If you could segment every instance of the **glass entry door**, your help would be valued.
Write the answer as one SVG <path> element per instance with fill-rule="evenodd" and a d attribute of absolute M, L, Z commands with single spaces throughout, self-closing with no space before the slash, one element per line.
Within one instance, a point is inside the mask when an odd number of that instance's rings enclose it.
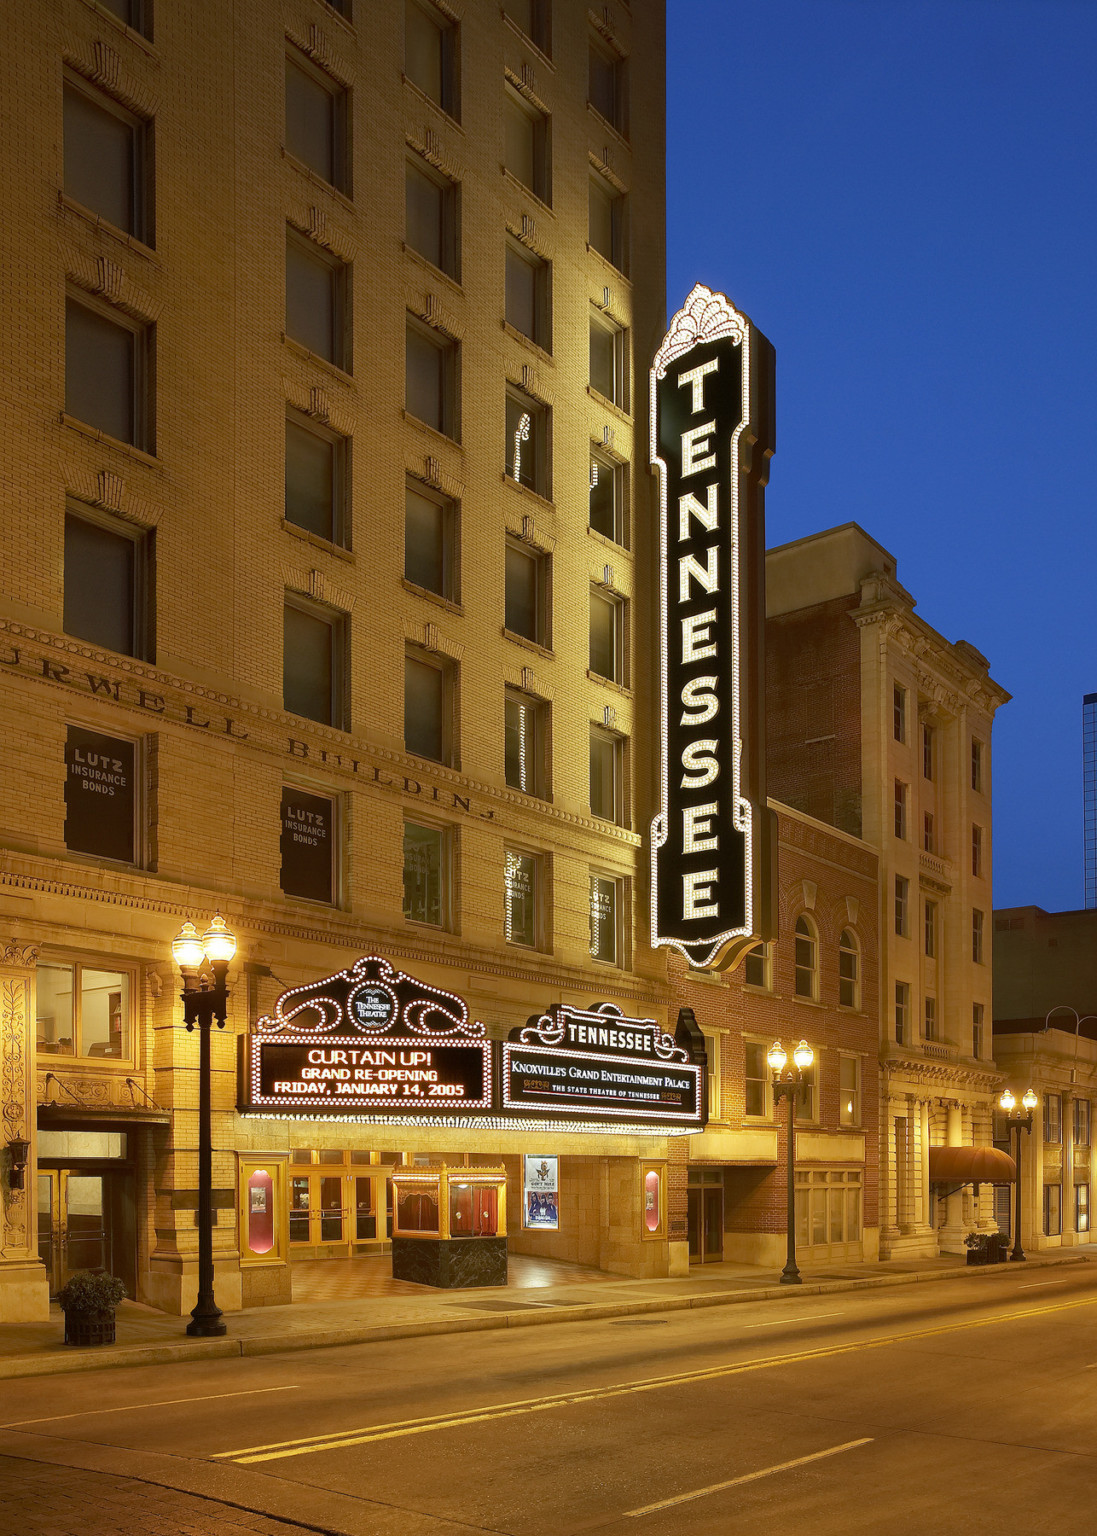
<path fill-rule="evenodd" d="M 38 1175 L 38 1252 L 49 1276 L 51 1294 L 55 1294 L 77 1270 L 107 1270 L 110 1249 L 105 1174 L 56 1169 L 40 1171 Z"/>
<path fill-rule="evenodd" d="M 350 1255 L 359 1250 L 356 1245 L 384 1240 L 388 1231 L 380 1201 L 382 1173 L 324 1171 L 319 1168 L 310 1171 L 291 1169 L 289 1183 L 289 1235 L 291 1247 L 300 1256 L 311 1250 L 311 1257 Z"/>

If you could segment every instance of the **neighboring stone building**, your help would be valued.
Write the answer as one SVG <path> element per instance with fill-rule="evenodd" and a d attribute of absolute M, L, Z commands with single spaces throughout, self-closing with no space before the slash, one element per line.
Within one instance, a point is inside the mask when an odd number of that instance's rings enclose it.
<path fill-rule="evenodd" d="M 169 944 L 184 918 L 223 913 L 238 936 L 230 1030 L 213 1040 L 217 1295 L 226 1308 L 288 1296 L 287 1255 L 382 1251 L 392 1165 L 443 1154 L 506 1162 L 514 1194 L 521 1151 L 560 1155 L 562 1230 L 525 1234 L 512 1216 L 512 1243 L 634 1274 L 685 1267 L 685 1192 L 663 1212 L 645 1202 L 669 1157 L 667 1135 L 497 1132 L 239 1118 L 234 1038 L 288 986 L 314 981 L 372 952 L 455 995 L 498 1037 L 554 1002 L 610 1001 L 627 1014 L 669 1023 L 665 960 L 645 947 L 638 725 L 650 709 L 650 579 L 633 555 L 650 547 L 646 366 L 664 331 L 663 6 L 461 5 L 423 0 L 192 1 L 62 0 L 6 17 L 2 346 L 8 407 L 0 456 L 6 557 L 0 594 L 0 919 L 5 1143 L 30 1143 L 24 1189 L 4 1156 L 0 1320 L 38 1317 L 68 1269 L 107 1264 L 143 1302 L 188 1310 L 195 1290 L 196 1043 L 183 1031 Z M 274 1250 L 246 1250 L 246 1178 L 273 1168 L 279 1208 Z"/>
<path fill-rule="evenodd" d="M 670 974 L 677 1004 L 693 1008 L 705 1032 L 710 1068 L 709 1124 L 702 1135 L 688 1138 L 688 1186 L 691 1260 L 705 1262 L 723 1258 L 780 1268 L 785 1258 L 786 1206 L 787 1104 L 775 1107 L 766 1055 L 775 1038 L 790 1052 L 801 1038 L 815 1050 L 811 1085 L 797 1109 L 795 1163 L 798 1259 L 807 1265 L 877 1258 L 879 1241 L 878 1195 L 879 1027 L 877 854 L 867 843 L 772 801 L 779 820 L 778 935 L 729 975 L 686 970 L 676 958 Z"/>
<path fill-rule="evenodd" d="M 1090 908 L 1055 913 L 1028 906 L 996 909 L 994 916 L 994 1060 L 1018 1100 L 1029 1086 L 1040 1096 L 1031 1133 L 1025 1136 L 1022 1151 L 1022 1242 L 1026 1249 L 1042 1250 L 1091 1241 L 1091 1194 L 1095 1172 L 1091 1121 L 1097 1093 L 1097 910 Z M 1000 1199 L 1000 1223 L 1010 1225 L 1013 1217 Z M 1004 1148 L 1007 1130 L 1000 1115 L 997 1133 Z"/>
<path fill-rule="evenodd" d="M 770 550 L 767 556 L 767 644 L 768 786 L 770 795 L 861 840 L 879 853 L 881 1034 L 880 1250 L 892 1258 L 961 1250 L 967 1230 L 992 1224 L 992 1195 L 986 1186 L 975 1203 L 970 1190 L 936 1184 L 932 1175 L 933 1147 L 989 1145 L 999 1081 L 991 1050 L 991 732 L 995 710 L 1010 697 L 989 678 L 987 661 L 966 641 L 949 642 L 914 612 L 915 600 L 897 581 L 895 557 L 853 523 Z"/>

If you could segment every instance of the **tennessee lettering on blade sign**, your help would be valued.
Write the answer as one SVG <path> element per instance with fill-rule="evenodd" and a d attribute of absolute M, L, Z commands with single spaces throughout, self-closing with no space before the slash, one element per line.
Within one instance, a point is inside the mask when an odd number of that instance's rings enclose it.
<path fill-rule="evenodd" d="M 721 295 L 698 285 L 675 317 L 651 369 L 651 458 L 660 486 L 660 808 L 651 826 L 653 944 L 676 948 L 696 967 L 731 965 L 767 932 L 756 896 L 768 847 L 761 692 L 764 612 L 764 522 L 762 493 L 773 443 L 766 394 L 773 352 L 765 338 Z"/>

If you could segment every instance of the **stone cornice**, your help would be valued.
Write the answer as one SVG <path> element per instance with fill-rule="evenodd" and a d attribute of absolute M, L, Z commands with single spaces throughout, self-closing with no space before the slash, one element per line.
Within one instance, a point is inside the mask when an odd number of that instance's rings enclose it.
<path fill-rule="evenodd" d="M 969 700 L 990 714 L 1011 698 L 1010 694 L 990 678 L 981 657 L 967 641 L 951 642 L 913 612 L 913 599 L 896 583 L 878 573 L 863 583 L 861 607 L 850 610 L 850 616 L 858 627 L 882 624 L 887 637 L 916 667 L 921 688 L 931 699 L 957 714 Z"/>

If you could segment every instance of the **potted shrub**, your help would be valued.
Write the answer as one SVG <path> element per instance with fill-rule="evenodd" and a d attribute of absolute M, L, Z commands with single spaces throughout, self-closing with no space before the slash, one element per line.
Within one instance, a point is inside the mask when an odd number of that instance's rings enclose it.
<path fill-rule="evenodd" d="M 967 1250 L 967 1265 L 985 1265 L 989 1262 L 988 1233 L 971 1231 L 965 1239 L 965 1246 Z"/>
<path fill-rule="evenodd" d="M 1005 1263 L 1008 1256 L 1009 1240 L 1005 1233 L 998 1232 L 989 1233 L 987 1242 L 988 1254 L 988 1263 Z"/>
<path fill-rule="evenodd" d="M 116 1306 L 126 1295 L 123 1281 L 107 1274 L 84 1270 L 76 1272 L 61 1289 L 58 1298 L 65 1316 L 65 1344 L 87 1346 L 114 1343 L 116 1334 Z"/>

